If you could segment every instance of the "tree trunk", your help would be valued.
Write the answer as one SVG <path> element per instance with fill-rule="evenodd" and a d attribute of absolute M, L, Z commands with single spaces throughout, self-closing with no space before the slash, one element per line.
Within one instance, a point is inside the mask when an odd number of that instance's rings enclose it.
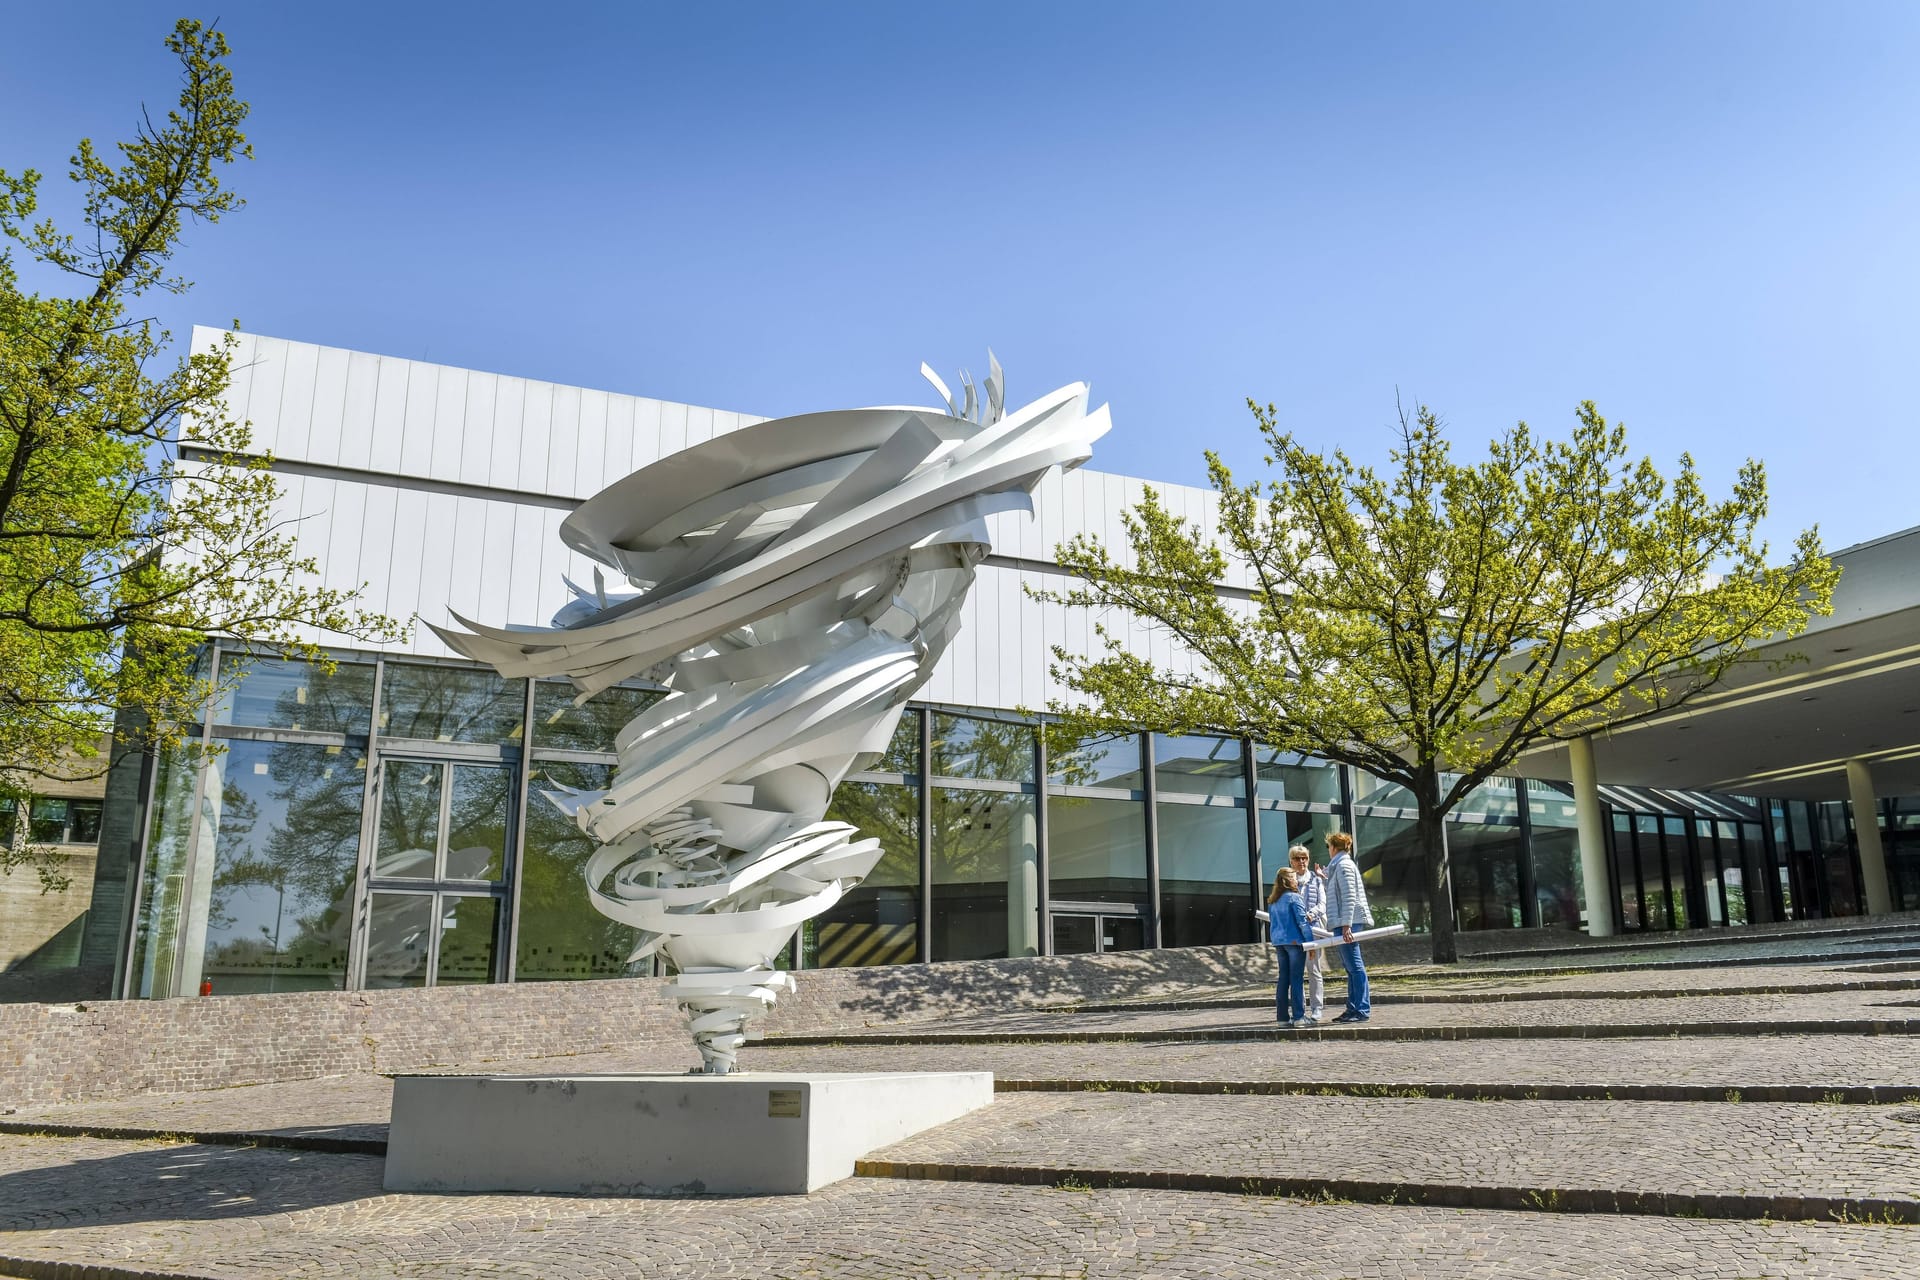
<path fill-rule="evenodd" d="M 1415 794 L 1418 808 L 1417 835 L 1423 854 L 1431 936 L 1431 954 L 1434 964 L 1451 964 L 1457 961 L 1454 925 L 1454 909 L 1444 815 L 1440 808 L 1441 791 L 1438 768 L 1429 764 L 1419 769 L 1416 776 Z"/>

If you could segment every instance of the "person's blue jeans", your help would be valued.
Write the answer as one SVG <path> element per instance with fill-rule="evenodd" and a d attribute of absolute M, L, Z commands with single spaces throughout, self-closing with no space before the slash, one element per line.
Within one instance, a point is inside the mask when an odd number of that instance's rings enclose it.
<path fill-rule="evenodd" d="M 1370 997 L 1368 980 L 1361 954 L 1361 946 L 1357 943 L 1341 943 L 1339 947 L 1343 966 L 1347 974 L 1347 992 L 1346 1011 L 1364 1017 L 1370 1015 Z"/>
<path fill-rule="evenodd" d="M 1302 945 L 1275 945 L 1280 975 L 1276 985 L 1276 1018 L 1281 1022 L 1302 1020 L 1306 1017 L 1303 985 L 1305 977 L 1306 954 Z"/>

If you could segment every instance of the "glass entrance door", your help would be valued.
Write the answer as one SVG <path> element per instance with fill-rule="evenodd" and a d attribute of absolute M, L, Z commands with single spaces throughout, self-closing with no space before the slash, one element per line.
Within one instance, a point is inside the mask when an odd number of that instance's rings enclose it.
<path fill-rule="evenodd" d="M 511 830 L 514 771 L 509 765 L 387 756 L 379 762 L 375 803 L 378 817 L 371 862 L 370 895 L 361 971 L 364 988 L 388 988 L 488 982 L 500 978 L 508 834 Z"/>

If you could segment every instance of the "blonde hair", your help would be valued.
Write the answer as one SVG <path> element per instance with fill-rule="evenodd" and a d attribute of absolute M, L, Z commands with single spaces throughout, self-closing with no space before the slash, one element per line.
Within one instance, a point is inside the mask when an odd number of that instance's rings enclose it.
<path fill-rule="evenodd" d="M 1331 851 L 1337 852 L 1351 852 L 1354 842 L 1352 836 L 1342 831 L 1332 831 L 1326 837 L 1326 843 Z"/>
<path fill-rule="evenodd" d="M 1283 894 L 1297 890 L 1297 879 L 1290 866 L 1283 866 L 1277 871 L 1272 889 L 1266 901 L 1270 905 L 1278 901 Z"/>
<path fill-rule="evenodd" d="M 1299 844 L 1295 844 L 1288 849 L 1289 860 L 1297 856 L 1306 856 L 1311 863 L 1311 852 L 1307 846 Z"/>

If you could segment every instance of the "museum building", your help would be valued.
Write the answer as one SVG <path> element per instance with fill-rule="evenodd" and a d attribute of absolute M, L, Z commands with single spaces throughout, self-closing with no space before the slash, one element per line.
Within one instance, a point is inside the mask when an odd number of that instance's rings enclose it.
<path fill-rule="evenodd" d="M 511 680 L 453 656 L 424 625 L 403 646 L 333 649 L 337 668 L 245 655 L 212 640 L 201 658 L 227 691 L 193 731 L 224 749 L 201 760 L 129 757 L 109 779 L 77 963 L 111 973 L 111 994 L 135 998 L 609 977 L 628 974 L 629 931 L 592 911 L 581 881 L 590 843 L 540 792 L 607 784 L 614 734 L 656 691 L 621 685 L 578 707 L 565 682 Z M 1121 546 L 1120 516 L 1151 482 L 1084 469 L 1046 480 L 1034 513 L 990 516 L 995 550 L 979 569 L 959 634 L 876 766 L 842 784 L 830 813 L 881 839 L 886 853 L 872 876 L 802 932 L 793 967 L 872 965 L 1233 943 L 1260 937 L 1253 913 L 1288 845 L 1352 831 L 1377 919 L 1428 927 L 1410 795 L 1365 773 L 1238 738 L 1134 733 L 1049 749 L 1033 722 L 1052 694 L 1049 647 L 1090 645 L 1088 617 L 1032 598 L 1026 588 L 1063 584 L 1052 549 L 1081 531 Z M 1800 642 L 1817 653 L 1792 673 L 1743 676 L 1672 722 L 1542 752 L 1478 789 L 1448 823 L 1458 929 L 1669 930 L 1920 908 L 1920 798 L 1919 747 L 1918 645 L 1917 531 L 1844 552 L 1840 608 Z M 560 519 L 604 484 L 678 450 L 761 420 L 736 413 L 249 335 L 242 338 L 229 400 L 279 477 L 281 509 L 328 587 L 363 587 L 364 606 L 398 619 L 545 622 L 593 567 L 559 540 Z M 1171 511 L 1212 528 L 1210 491 L 1151 483 Z M 1167 643 L 1124 619 L 1107 620 L 1126 644 L 1168 661 Z M 196 350 L 219 341 L 219 330 L 196 329 Z M 1824 696 L 1854 700 L 1821 720 Z M 1864 841 L 1853 817 L 1876 814 Z"/>

